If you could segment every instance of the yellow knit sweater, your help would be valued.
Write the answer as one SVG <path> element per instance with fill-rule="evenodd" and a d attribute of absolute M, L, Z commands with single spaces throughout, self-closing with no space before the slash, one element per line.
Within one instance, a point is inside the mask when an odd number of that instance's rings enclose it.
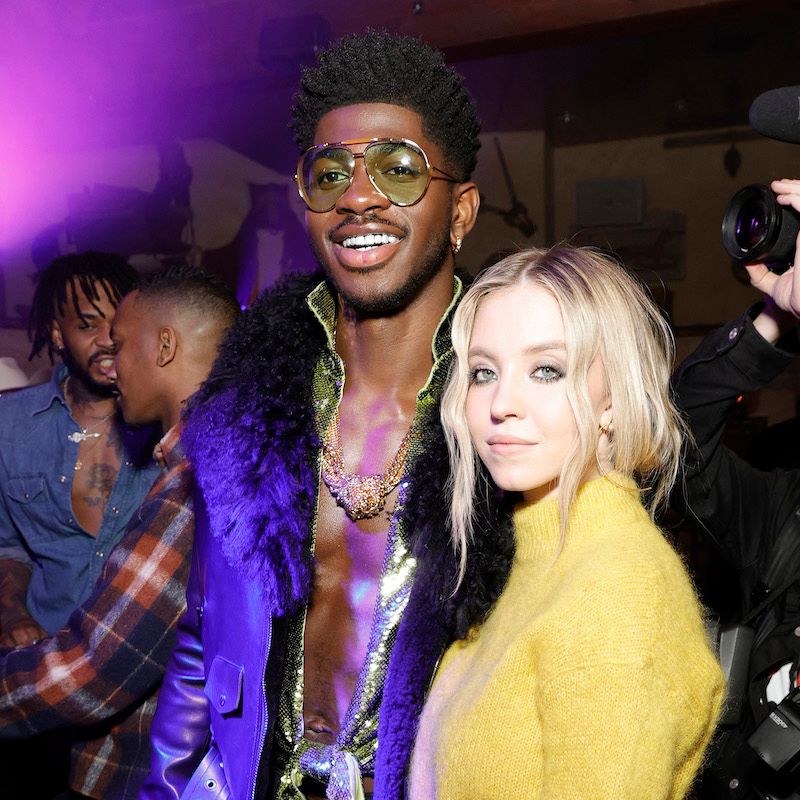
<path fill-rule="evenodd" d="M 681 561 L 651 521 L 640 502 L 633 482 L 618 474 L 588 482 L 578 493 L 563 551 L 553 563 L 560 539 L 557 501 L 553 498 L 515 511 L 517 553 L 508 584 L 486 622 L 468 640 L 454 644 L 444 656 L 422 715 L 410 773 L 410 800 L 498 800 L 502 798 L 561 800 L 650 800 L 684 798 L 699 767 L 719 713 L 723 696 L 723 675 L 706 641 L 699 603 Z"/>

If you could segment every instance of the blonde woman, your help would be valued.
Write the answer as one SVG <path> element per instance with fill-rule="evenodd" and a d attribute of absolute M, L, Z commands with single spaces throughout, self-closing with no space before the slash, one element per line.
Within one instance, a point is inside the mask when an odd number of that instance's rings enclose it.
<path fill-rule="evenodd" d="M 451 516 L 453 545 L 466 565 L 477 493 L 502 491 L 516 500 L 513 519 L 516 554 L 506 586 L 485 622 L 447 650 L 423 710 L 411 765 L 411 800 L 473 800 L 506 797 L 587 800 L 681 798 L 688 792 L 718 717 L 723 695 L 721 670 L 706 641 L 700 606 L 682 562 L 652 521 L 652 510 L 666 497 L 675 479 L 684 430 L 667 391 L 673 348 L 670 330 L 651 300 L 622 268 L 594 251 L 561 245 L 548 250 L 528 250 L 506 258 L 483 274 L 470 288 L 455 315 L 453 328 L 454 364 L 443 400 L 442 417 L 451 457 Z"/>

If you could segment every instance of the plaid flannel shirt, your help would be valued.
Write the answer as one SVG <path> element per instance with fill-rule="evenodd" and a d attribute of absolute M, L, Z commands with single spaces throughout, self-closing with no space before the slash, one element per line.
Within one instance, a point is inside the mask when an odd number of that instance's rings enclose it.
<path fill-rule="evenodd" d="M 149 731 L 164 670 L 173 645 L 177 621 L 185 609 L 185 591 L 194 530 L 193 475 L 180 447 L 180 426 L 174 426 L 157 445 L 154 456 L 165 468 L 130 521 L 123 537 L 112 552 L 91 597 L 75 610 L 63 630 L 33 646 L 5 652 L 0 661 L 0 738 L 23 738 L 47 731 L 71 727 L 76 736 L 72 749 L 70 785 L 77 793 L 105 800 L 133 800 L 149 770 Z"/>

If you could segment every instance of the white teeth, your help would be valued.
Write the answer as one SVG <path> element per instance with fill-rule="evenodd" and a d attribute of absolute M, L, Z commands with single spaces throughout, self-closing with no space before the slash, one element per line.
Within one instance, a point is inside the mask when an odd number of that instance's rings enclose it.
<path fill-rule="evenodd" d="M 391 244 L 398 242 L 399 238 L 393 235 L 380 233 L 382 234 L 371 234 L 348 237 L 341 242 L 343 247 L 350 248 L 366 249 L 382 245 Z"/>

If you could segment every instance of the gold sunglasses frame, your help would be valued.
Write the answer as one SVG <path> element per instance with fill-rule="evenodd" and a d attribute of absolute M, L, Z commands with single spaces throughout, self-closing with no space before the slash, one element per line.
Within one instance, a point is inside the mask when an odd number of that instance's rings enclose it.
<path fill-rule="evenodd" d="M 369 171 L 365 168 L 368 179 L 376 191 L 394 205 L 401 207 L 410 207 L 421 201 L 427 191 L 432 180 L 446 180 L 450 182 L 459 183 L 458 179 L 441 169 L 431 164 L 426 152 L 421 146 L 412 140 L 405 138 L 378 137 L 367 139 L 357 139 L 323 143 L 309 147 L 299 157 L 295 174 L 293 178 L 300 196 L 308 209 L 314 213 L 326 213 L 334 208 L 339 199 L 344 195 L 352 184 L 355 174 L 355 168 L 347 184 L 335 198 L 329 207 L 322 209 L 316 209 L 312 207 L 302 177 L 302 167 L 309 153 L 328 148 L 343 148 L 349 151 L 354 160 L 364 157 L 367 150 L 372 146 L 379 144 L 400 144 L 409 146 L 419 152 L 423 157 L 427 171 L 427 180 L 423 190 L 417 199 L 409 203 L 398 203 L 391 199 L 376 183 Z M 361 153 L 354 153 L 350 146 L 360 144 L 367 145 Z M 433 175 L 434 171 L 442 175 Z"/>

